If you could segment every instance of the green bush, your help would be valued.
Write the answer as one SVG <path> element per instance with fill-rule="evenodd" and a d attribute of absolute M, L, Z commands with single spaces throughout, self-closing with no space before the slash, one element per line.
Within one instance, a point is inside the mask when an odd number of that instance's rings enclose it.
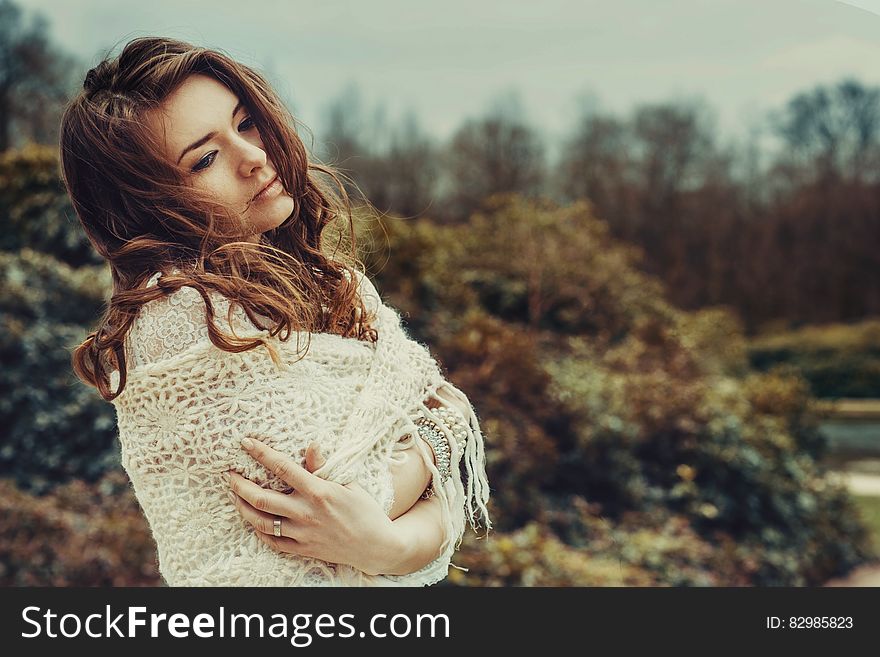
<path fill-rule="evenodd" d="M 0 153 L 0 223 L 5 228 L 0 235 L 0 251 L 15 252 L 23 248 L 30 248 L 49 254 L 74 267 L 86 265 L 100 265 L 103 261 L 89 243 L 64 189 L 60 176 L 60 167 L 56 149 L 33 144 L 18 150 L 11 149 Z"/>
<path fill-rule="evenodd" d="M 658 280 L 638 271 L 640 250 L 614 240 L 583 203 L 561 208 L 545 201 L 497 195 L 468 224 L 440 226 L 428 220 L 358 220 L 363 258 L 385 301 L 398 308 L 414 337 L 432 348 L 448 377 L 472 399 L 486 437 L 494 532 L 487 541 L 466 540 L 456 563 L 470 568 L 468 574 L 452 569 L 448 585 L 813 585 L 844 572 L 872 556 L 869 537 L 847 492 L 831 484 L 819 463 L 828 446 L 820 435 L 809 381 L 791 366 L 750 371 L 751 354 L 738 319 L 722 307 L 687 314 L 669 305 Z M 155 583 L 153 545 L 142 518 L 131 511 L 132 497 L 115 511 L 105 483 L 121 476 L 112 406 L 77 381 L 70 370 L 70 350 L 89 332 L 109 294 L 109 274 L 101 264 L 64 266 L 78 258 L 67 241 L 42 241 L 19 221 L 8 244 L 43 247 L 0 255 L 0 315 L 4 369 L 0 412 L 8 437 L 0 448 L 0 471 L 21 484 L 3 489 L 5 525 L 0 533 L 0 550 L 8 583 L 66 582 L 85 583 L 130 582 Z M 59 217 L 50 204 L 28 206 L 29 190 L 52 186 L 49 161 L 32 154 L 6 160 L 7 172 L 21 164 L 21 178 L 1 202 L 38 226 L 42 215 L 50 237 Z M 107 545 L 112 554 L 93 559 L 96 545 Z M 122 539 L 110 531 L 116 520 L 126 528 Z M 90 507 L 100 531 L 89 534 Z M 391 255 L 376 246 L 387 236 Z M 28 551 L 42 556 L 29 563 Z"/>
<path fill-rule="evenodd" d="M 125 474 L 118 470 L 110 472 L 92 485 L 76 480 L 60 486 L 44 496 L 35 496 L 19 489 L 9 480 L 0 480 L 0 586 L 156 586 L 162 584 L 158 569 L 155 544 Z"/>
<path fill-rule="evenodd" d="M 754 373 L 749 371 L 746 343 L 740 323 L 723 307 L 685 314 L 666 303 L 654 280 L 638 272 L 637 252 L 612 240 L 583 205 L 564 208 L 511 197 L 495 197 L 470 225 L 442 227 L 394 220 L 383 226 L 396 256 L 381 271 L 382 253 L 377 251 L 367 260 L 384 294 L 402 309 L 416 337 L 432 346 L 451 377 L 473 401 L 487 438 L 493 513 L 499 530 L 514 537 L 538 517 L 553 538 L 530 543 L 539 561 L 544 544 L 557 539 L 568 546 L 590 546 L 590 524 L 574 516 L 548 523 L 580 498 L 596 506 L 598 515 L 620 527 L 632 513 L 657 517 L 657 527 L 673 518 L 685 519 L 698 544 L 735 546 L 735 573 L 707 558 L 717 577 L 713 580 L 708 569 L 691 579 L 672 569 L 657 580 L 671 583 L 816 584 L 871 557 L 869 538 L 846 491 L 831 486 L 819 462 L 826 449 L 807 382 L 790 368 Z"/>
<path fill-rule="evenodd" d="M 0 253 L 0 354 L 3 364 L 3 375 L 0 379 L 0 422 L 4 428 L 4 439 L 0 449 L 0 474 L 13 477 L 21 487 L 38 492 L 46 491 L 56 483 L 78 476 L 92 481 L 120 463 L 114 410 L 93 389 L 82 384 L 71 369 L 71 352 L 83 340 L 109 292 L 109 273 L 104 267 L 84 267 L 73 269 L 47 255 L 26 249 L 17 254 Z"/>
<path fill-rule="evenodd" d="M 698 537 L 684 517 L 668 517 L 662 525 L 652 527 L 649 514 L 635 513 L 628 516 L 626 523 L 612 524 L 599 518 L 590 521 L 589 539 L 583 546 L 573 547 L 559 540 L 546 526 L 534 521 L 511 533 L 494 536 L 485 544 L 470 537 L 463 542 L 456 565 L 463 564 L 469 569 L 467 573 L 451 569 L 447 585 L 489 586 L 742 586 L 751 584 L 749 573 L 755 564 L 731 542 L 714 544 Z"/>
<path fill-rule="evenodd" d="M 750 365 L 759 370 L 766 370 L 778 364 L 788 364 L 797 368 L 810 384 L 813 395 L 824 398 L 880 398 L 880 320 L 870 319 L 850 324 L 834 324 L 806 327 L 796 330 L 763 335 L 752 339 L 748 347 Z"/>

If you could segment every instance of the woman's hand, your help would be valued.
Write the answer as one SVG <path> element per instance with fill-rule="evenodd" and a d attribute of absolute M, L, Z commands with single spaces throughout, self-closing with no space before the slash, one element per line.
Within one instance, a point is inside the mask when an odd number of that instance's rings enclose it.
<path fill-rule="evenodd" d="M 325 462 L 315 444 L 310 445 L 306 454 L 306 470 L 293 459 L 254 439 L 250 448 L 242 444 L 251 456 L 295 489 L 288 494 L 261 487 L 235 472 L 230 472 L 230 485 L 236 496 L 236 508 L 255 529 L 258 537 L 276 551 L 302 555 L 333 563 L 348 564 L 370 575 L 380 574 L 387 564 L 396 562 L 402 549 L 399 533 L 380 505 L 356 482 L 344 485 L 325 480 L 311 473 Z M 281 518 L 281 537 L 274 536 L 273 522 Z"/>

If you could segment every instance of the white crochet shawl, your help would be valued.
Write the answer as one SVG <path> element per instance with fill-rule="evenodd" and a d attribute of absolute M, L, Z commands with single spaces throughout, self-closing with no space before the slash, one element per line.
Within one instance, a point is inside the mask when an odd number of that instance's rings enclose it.
<path fill-rule="evenodd" d="M 160 573 L 169 586 L 420 586 L 434 584 L 447 576 L 452 555 L 462 540 L 467 513 L 476 532 L 475 505 L 481 511 L 487 532 L 492 527 L 486 507 L 489 495 L 483 440 L 476 414 L 464 394 L 445 379 L 427 347 L 408 336 L 396 310 L 384 304 L 371 281 L 358 272 L 360 292 L 368 312 L 375 309 L 379 342 L 371 343 L 327 333 L 311 333 L 308 355 L 296 362 L 309 334 L 292 332 L 287 342 L 254 327 L 241 307 L 234 305 L 232 326 L 227 322 L 228 299 L 211 290 L 217 326 L 243 337 L 263 336 L 272 343 L 284 367 L 277 368 L 264 346 L 237 354 L 218 349 L 208 338 L 204 300 L 194 288 L 186 287 L 143 306 L 126 339 L 127 379 L 125 390 L 114 401 L 121 447 L 121 459 L 156 542 Z M 317 440 L 328 462 L 315 474 L 343 484 L 357 480 L 388 513 L 394 501 L 389 467 L 399 450 L 416 448 L 438 481 L 439 476 L 426 441 L 415 439 L 417 411 L 438 419 L 424 403 L 432 394 L 461 412 L 469 431 L 464 455 L 453 447 L 453 462 L 463 462 L 467 470 L 466 489 L 458 466 L 444 486 L 434 485 L 442 504 L 445 539 L 439 557 L 413 574 L 371 576 L 349 566 L 274 551 L 256 537 L 254 528 L 235 510 L 223 473 L 231 468 L 259 485 L 286 492 L 289 487 L 240 448 L 240 438 L 251 435 L 303 462 L 308 442 Z M 109 378 L 115 392 L 120 377 L 115 369 Z M 147 283 L 153 286 L 161 275 L 158 271 Z"/>

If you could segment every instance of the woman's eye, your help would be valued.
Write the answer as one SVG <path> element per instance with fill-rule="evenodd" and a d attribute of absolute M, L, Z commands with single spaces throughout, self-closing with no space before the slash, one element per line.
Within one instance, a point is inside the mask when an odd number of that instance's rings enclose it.
<path fill-rule="evenodd" d="M 217 151 L 211 151 L 207 155 L 197 162 L 195 166 L 191 169 L 194 171 L 200 171 L 206 167 L 210 166 L 213 161 L 215 156 L 217 155 Z"/>
<path fill-rule="evenodd" d="M 191 170 L 194 172 L 200 171 L 210 166 L 216 156 L 217 152 L 213 151 L 207 155 L 195 165 Z M 251 117 L 248 117 L 239 124 L 239 131 L 243 132 L 249 130 L 255 126 L 255 124 Z"/>
<path fill-rule="evenodd" d="M 207 155 L 195 165 L 192 169 L 193 173 L 199 171 L 205 168 L 211 164 L 213 160 L 216 155 L 216 150 Z"/>

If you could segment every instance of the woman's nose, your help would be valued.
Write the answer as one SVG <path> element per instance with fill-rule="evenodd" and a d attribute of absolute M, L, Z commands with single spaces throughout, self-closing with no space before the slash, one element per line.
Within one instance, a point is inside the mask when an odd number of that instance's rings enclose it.
<path fill-rule="evenodd" d="M 265 167 L 267 162 L 267 156 L 265 151 L 259 146 L 246 142 L 242 146 L 242 151 L 240 165 L 242 175 L 247 176 L 251 175 L 255 169 Z"/>

